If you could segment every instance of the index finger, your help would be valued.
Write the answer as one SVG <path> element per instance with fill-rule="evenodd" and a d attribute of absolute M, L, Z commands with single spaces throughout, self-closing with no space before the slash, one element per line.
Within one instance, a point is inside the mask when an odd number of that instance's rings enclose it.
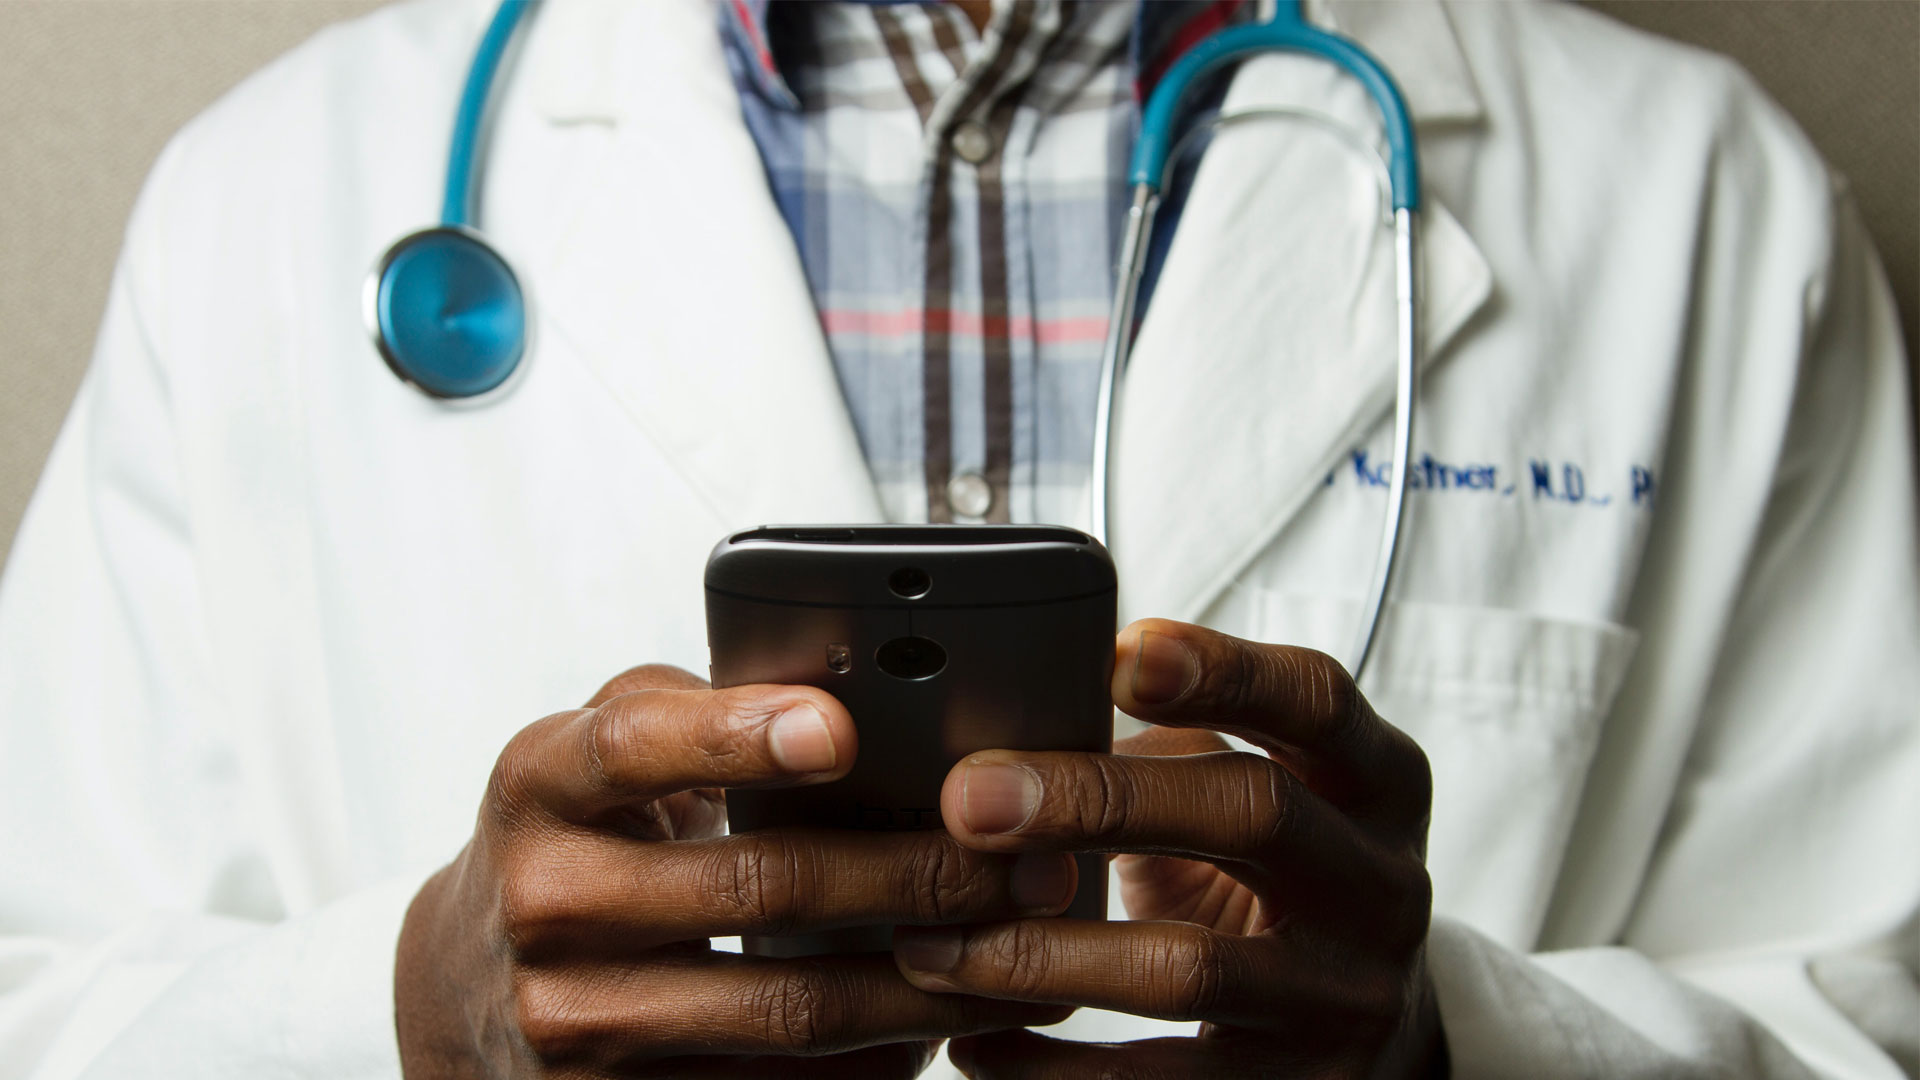
<path fill-rule="evenodd" d="M 1267 751 L 1329 802 L 1346 809 L 1383 800 L 1426 812 L 1430 802 L 1430 773 L 1425 755 L 1410 737 L 1378 716 L 1343 667 L 1331 657 L 1311 649 L 1253 642 L 1196 626 L 1150 618 L 1131 624 L 1118 635 L 1112 690 L 1115 705 L 1132 716 L 1163 726 L 1205 728 L 1238 736 Z"/>
<path fill-rule="evenodd" d="M 822 782 L 843 776 L 852 766 L 857 749 L 856 731 L 846 708 L 825 691 L 803 686 L 748 685 L 721 690 L 653 688 L 615 696 L 594 709 L 558 714 L 529 727 L 511 743 L 494 770 L 493 793 L 515 803 L 533 803 L 566 820 L 589 822 L 609 810 L 697 788 L 774 786 Z"/>

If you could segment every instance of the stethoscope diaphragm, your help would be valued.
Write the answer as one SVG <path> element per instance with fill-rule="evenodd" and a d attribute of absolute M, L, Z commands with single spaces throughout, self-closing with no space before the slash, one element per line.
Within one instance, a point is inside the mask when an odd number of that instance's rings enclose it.
<path fill-rule="evenodd" d="M 381 355 L 396 376 L 436 399 L 476 398 L 502 386 L 519 366 L 527 341 L 527 308 L 522 288 L 509 263 L 476 233 L 463 227 L 443 225 L 406 235 L 387 250 L 367 284 L 367 321 Z"/>

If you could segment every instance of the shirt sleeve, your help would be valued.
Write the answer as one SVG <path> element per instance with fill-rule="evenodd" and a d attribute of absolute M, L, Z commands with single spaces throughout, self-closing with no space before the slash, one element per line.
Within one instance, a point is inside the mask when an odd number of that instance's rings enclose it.
<path fill-rule="evenodd" d="M 209 638 L 195 544 L 192 482 L 179 460 L 167 364 L 143 298 L 174 272 L 159 224 L 176 153 L 171 149 L 157 167 L 132 222 L 91 367 L 49 460 L 0 581 L 0 877 L 0 1077 L 398 1076 L 392 1024 L 392 951 L 415 881 L 388 883 L 290 919 L 275 870 L 298 853 L 274 852 L 248 825 L 248 792 Z"/>
<path fill-rule="evenodd" d="M 1738 587 L 1715 620 L 1716 656 L 1662 831 L 1615 946 L 1522 955 L 1446 919 L 1435 924 L 1429 954 L 1456 1075 L 1479 1077 L 1899 1077 L 1919 1067 L 1920 1001 L 1914 928 L 1920 905 L 1920 561 L 1907 367 L 1892 297 L 1850 202 L 1843 193 L 1831 197 L 1827 257 L 1817 270 L 1746 267 L 1696 305 L 1696 347 L 1736 355 L 1731 376 L 1706 380 L 1695 408 L 1725 430 L 1765 415 L 1773 470 L 1740 541 L 1721 553 L 1742 563 Z M 1729 239 L 1703 257 L 1709 265 L 1738 260 L 1743 244 Z M 1800 335 L 1751 334 L 1753 325 L 1795 324 Z M 1784 385 L 1782 393 L 1754 393 L 1757 385 Z"/>

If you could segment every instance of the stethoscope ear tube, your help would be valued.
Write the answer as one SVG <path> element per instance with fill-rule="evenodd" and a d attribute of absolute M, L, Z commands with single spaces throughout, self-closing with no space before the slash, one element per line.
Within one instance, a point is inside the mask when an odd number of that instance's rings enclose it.
<path fill-rule="evenodd" d="M 1165 74 L 1145 105 L 1129 168 L 1133 194 L 1120 253 L 1115 294 L 1102 357 L 1092 470 L 1092 532 L 1111 548 L 1112 449 L 1120 386 L 1128 361 L 1147 246 L 1160 192 L 1193 131 L 1175 140 L 1176 122 L 1189 92 L 1207 75 L 1245 59 L 1273 51 L 1319 56 L 1361 81 L 1380 111 L 1389 151 L 1383 172 L 1384 198 L 1391 205 L 1396 247 L 1397 352 L 1394 463 L 1380 545 L 1349 667 L 1356 681 L 1363 675 L 1377 642 L 1380 621 L 1397 566 L 1400 540 L 1408 512 L 1406 495 L 1422 337 L 1419 316 L 1415 235 L 1421 192 L 1418 156 L 1411 116 L 1400 91 L 1383 65 L 1356 43 L 1304 23 L 1297 0 L 1279 0 L 1270 21 L 1224 29 L 1195 44 Z M 1221 115 L 1199 131 L 1258 116 L 1292 115 L 1338 129 L 1328 117 L 1291 107 L 1270 105 Z"/>
<path fill-rule="evenodd" d="M 1422 342 L 1417 268 L 1417 211 L 1403 207 L 1394 211 L 1396 258 L 1396 298 L 1398 329 L 1394 429 L 1391 477 L 1380 545 L 1349 670 L 1357 683 L 1362 677 L 1376 645 L 1386 597 L 1392 585 L 1409 507 L 1406 497 L 1414 431 Z"/>
<path fill-rule="evenodd" d="M 1158 196 L 1153 188 L 1143 183 L 1134 187 L 1120 246 L 1117 284 L 1105 336 L 1097 392 L 1091 484 L 1091 533 L 1103 544 L 1111 546 L 1109 514 L 1113 495 L 1111 477 L 1112 440 L 1122 372 L 1130 353 L 1135 314 L 1153 221 L 1158 207 Z"/>
<path fill-rule="evenodd" d="M 1400 543 L 1409 511 L 1406 464 L 1411 458 L 1422 333 L 1420 321 L 1416 206 L 1396 205 L 1391 214 L 1395 236 L 1396 312 L 1397 319 L 1393 466 L 1379 547 L 1348 667 L 1356 682 L 1363 676 L 1376 647 L 1385 604 L 1399 561 Z M 1121 387 L 1130 354 L 1140 289 L 1153 222 L 1159 205 L 1159 181 L 1135 184 L 1121 241 L 1114 298 L 1104 341 L 1096 407 L 1091 484 L 1091 534 L 1112 548 L 1113 447 Z M 1289 109 L 1254 109 L 1242 114 L 1224 114 L 1214 120 L 1213 127 L 1257 116 L 1318 117 Z M 1177 157 L 1162 158 L 1162 169 L 1170 169 Z M 1389 167 L 1383 182 L 1393 184 L 1393 170 Z"/>

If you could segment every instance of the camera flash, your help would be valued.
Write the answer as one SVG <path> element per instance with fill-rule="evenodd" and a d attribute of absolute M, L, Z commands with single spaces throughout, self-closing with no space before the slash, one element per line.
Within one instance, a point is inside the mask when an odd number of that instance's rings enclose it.
<path fill-rule="evenodd" d="M 829 643 L 826 647 L 827 666 L 832 671 L 838 673 L 845 673 L 849 671 L 851 666 L 851 653 L 848 645 L 844 643 Z"/>

